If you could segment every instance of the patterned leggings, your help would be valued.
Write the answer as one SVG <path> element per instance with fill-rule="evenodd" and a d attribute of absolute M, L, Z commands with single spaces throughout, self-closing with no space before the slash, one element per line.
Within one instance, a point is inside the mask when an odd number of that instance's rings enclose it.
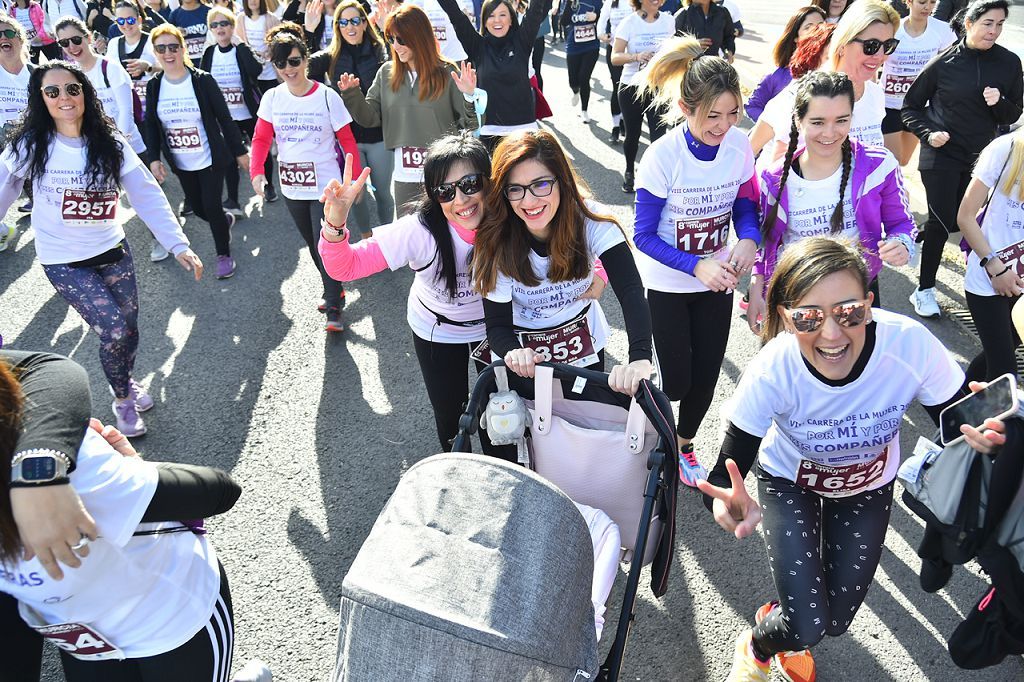
<path fill-rule="evenodd" d="M 846 632 L 865 597 L 880 559 L 892 505 L 893 482 L 879 489 L 844 498 L 824 498 L 785 479 L 771 476 L 758 470 L 759 501 L 762 507 L 767 551 L 780 605 L 753 629 L 755 648 L 763 654 L 805 650 L 817 644 L 825 635 L 838 636 Z"/>
<path fill-rule="evenodd" d="M 133 258 L 128 243 L 124 242 L 125 256 L 114 264 L 89 267 L 71 267 L 67 264 L 43 265 L 44 272 L 56 290 L 82 317 L 85 321 L 100 337 L 100 360 L 107 379 L 118 398 L 128 398 L 130 391 L 130 381 L 136 357 L 139 337 L 137 322 L 139 305 Z"/>

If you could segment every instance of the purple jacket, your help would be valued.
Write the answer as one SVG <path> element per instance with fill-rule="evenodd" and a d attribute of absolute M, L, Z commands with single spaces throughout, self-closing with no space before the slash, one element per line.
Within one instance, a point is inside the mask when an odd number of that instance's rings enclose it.
<path fill-rule="evenodd" d="M 774 71 L 764 76 L 758 84 L 749 98 L 745 106 L 745 110 L 748 117 L 755 122 L 759 119 L 767 103 L 787 86 L 793 78 L 788 67 L 779 67 Z"/>
<path fill-rule="evenodd" d="M 902 233 L 913 240 L 917 230 L 909 207 L 908 198 L 899 165 L 894 156 L 885 147 L 860 144 L 856 139 L 851 138 L 853 161 L 851 177 L 851 193 L 856 222 L 860 230 L 861 244 L 868 267 L 870 280 L 876 278 L 882 267 L 882 262 L 877 254 L 879 241 Z M 754 267 L 754 274 L 765 275 L 765 282 L 770 279 L 778 258 L 778 248 L 787 229 L 788 198 L 784 193 L 779 199 L 779 209 L 777 219 L 763 239 Z M 760 209 L 763 217 L 767 215 L 778 194 L 784 159 L 780 158 L 762 173 Z M 805 150 L 801 147 L 796 151 L 794 159 Z"/>

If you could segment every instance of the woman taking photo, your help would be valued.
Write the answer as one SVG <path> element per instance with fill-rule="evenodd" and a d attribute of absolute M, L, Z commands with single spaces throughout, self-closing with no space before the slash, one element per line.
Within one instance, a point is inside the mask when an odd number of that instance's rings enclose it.
<path fill-rule="evenodd" d="M 588 189 L 570 165 L 557 139 L 545 130 L 507 136 L 494 151 L 491 179 L 492 189 L 486 199 L 484 216 L 477 231 L 472 258 L 473 287 L 484 296 L 484 309 L 489 347 L 518 376 L 533 378 L 537 362 L 553 361 L 603 372 L 610 328 L 599 302 L 584 296 L 594 282 L 594 261 L 599 257 L 622 309 L 628 340 L 628 364 L 613 366 L 609 382 L 613 389 L 632 395 L 641 379 L 648 378 L 652 371 L 651 320 L 639 275 L 623 231 L 616 220 L 590 199 Z"/>
<path fill-rule="evenodd" d="M 731 64 L 736 50 L 734 25 L 729 10 L 722 4 L 715 3 L 711 0 L 687 0 L 683 8 L 678 11 L 675 16 L 676 35 L 692 35 L 699 40 L 707 55 L 721 56 Z"/>
<path fill-rule="evenodd" d="M 245 0 L 242 11 L 238 13 L 235 29 L 236 34 L 241 41 L 249 45 L 252 51 L 260 61 L 262 65 L 262 70 L 258 78 L 258 83 L 262 94 L 279 84 L 267 50 L 267 33 L 282 21 L 268 9 L 267 0 Z M 268 189 L 268 198 L 270 193 Z"/>
<path fill-rule="evenodd" d="M 851 129 L 854 107 L 854 85 L 846 75 L 838 72 L 812 72 L 797 80 L 792 126 L 789 135 L 791 142 L 784 156 L 761 175 L 762 243 L 749 288 L 748 323 L 756 335 L 761 333 L 759 318 L 765 314 L 764 292 L 782 252 L 809 236 L 826 235 L 845 238 L 861 245 L 868 265 L 869 283 L 875 305 L 879 305 L 877 277 L 884 263 L 896 267 L 905 265 L 913 255 L 914 244 L 911 236 L 915 227 L 909 209 L 901 172 L 895 157 L 884 147 L 867 145 L 852 137 Z M 797 139 L 805 139 L 805 147 L 798 147 Z"/>
<path fill-rule="evenodd" d="M 653 108 L 650 97 L 643 94 L 641 87 L 641 72 L 661 46 L 675 31 L 674 21 L 671 14 L 659 12 L 663 0 L 629 0 L 634 12 L 623 19 L 615 32 L 611 60 L 612 64 L 623 66 L 620 88 L 618 93 L 620 106 L 623 115 L 625 168 L 622 188 L 625 193 L 634 192 L 634 169 L 644 118 L 646 117 L 650 139 L 652 143 L 666 133 L 668 127 L 661 119 L 661 112 Z"/>
<path fill-rule="evenodd" d="M 32 183 L 36 200 L 32 213 L 38 257 L 51 284 L 100 336 L 100 360 L 115 397 L 113 407 L 119 429 L 130 436 L 145 433 L 146 428 L 138 412 L 151 408 L 154 402 L 132 378 L 138 342 L 138 297 L 132 253 L 116 215 L 121 191 L 126 194 L 139 215 L 154 235 L 198 281 L 203 264 L 189 248 L 189 244 L 160 189 L 106 114 L 90 81 L 77 66 L 56 62 L 35 69 L 29 83 L 29 99 L 24 119 L 11 132 L 9 145 L 0 157 L 0 207 L 5 213 L 27 179 Z"/>
<path fill-rule="evenodd" d="M 599 40 L 606 44 L 605 57 L 612 82 L 612 90 L 610 96 L 610 103 L 612 118 L 612 130 L 608 141 L 613 144 L 618 144 L 622 130 L 622 117 L 618 94 L 624 65 L 612 63 L 612 39 L 619 25 L 633 10 L 627 0 L 610 0 L 610 2 L 602 2 L 601 12 L 598 21 Z"/>
<path fill-rule="evenodd" d="M 776 69 L 763 77 L 756 87 L 745 105 L 746 114 L 752 121 L 757 122 L 767 103 L 792 82 L 794 77 L 790 69 L 790 63 L 797 48 L 798 41 L 807 36 L 816 26 L 825 22 L 825 12 L 816 6 L 806 6 L 799 9 L 790 19 L 783 30 L 782 35 L 776 43 L 772 54 Z"/>
<path fill-rule="evenodd" d="M 163 183 L 167 177 L 167 170 L 161 158 L 161 152 L 179 181 L 186 201 L 200 218 L 210 224 L 217 255 L 216 278 L 225 279 L 234 275 L 236 264 L 230 252 L 231 230 L 236 218 L 222 208 L 221 197 L 226 166 L 237 162 L 240 167 L 248 171 L 249 158 L 240 133 L 232 118 L 218 84 L 210 74 L 194 68 L 185 50 L 185 37 L 175 25 L 165 24 L 154 29 L 151 38 L 162 71 L 150 81 L 147 87 L 147 106 L 145 120 L 145 133 L 151 170 L 157 181 Z"/>
<path fill-rule="evenodd" d="M 902 111 L 903 124 L 922 142 L 918 166 L 926 192 L 929 218 L 922 228 L 923 241 L 919 283 L 911 298 L 916 313 L 923 317 L 937 317 L 942 313 L 935 298 L 935 278 L 948 235 L 957 230 L 957 212 L 971 177 L 971 172 L 978 155 L 995 137 L 999 126 L 1012 124 L 1020 117 L 1024 106 L 1024 81 L 1020 57 L 996 43 L 1008 14 L 1008 3 L 1004 0 L 976 0 L 966 9 L 964 37 L 939 60 L 933 60 L 920 74 L 906 94 Z"/>
<path fill-rule="evenodd" d="M 979 157 L 958 214 L 959 225 L 972 250 L 968 257 L 964 283 L 965 297 L 982 345 L 982 351 L 972 362 L 967 371 L 968 380 L 989 381 L 1005 373 L 1016 374 L 1015 348 L 1021 343 L 1011 319 L 1011 310 L 1024 289 L 1024 129 L 1019 129 L 1015 134 L 998 137 L 985 148 Z M 983 210 L 983 219 L 977 217 Z"/>
<path fill-rule="evenodd" d="M 769 289 L 763 348 L 745 369 L 735 392 L 723 409 L 727 429 L 717 464 L 706 482 L 697 484 L 718 524 L 739 538 L 751 535 L 759 522 L 763 523 L 768 557 L 778 596 L 757 610 L 754 629 L 742 632 L 736 640 L 730 681 L 767 680 L 773 656 L 787 680 L 815 680 L 815 664 L 809 650 L 827 636 L 838 637 L 847 631 L 867 593 L 882 552 L 893 501 L 893 482 L 900 463 L 900 424 L 912 401 L 919 401 L 936 423 L 941 409 L 959 398 L 965 376 L 942 343 L 917 321 L 872 306 L 868 271 L 857 247 L 835 239 L 816 237 L 801 241 L 782 256 Z M 747 494 L 742 479 L 755 464 L 760 505 Z"/>
<path fill-rule="evenodd" d="M 679 401 L 677 429 L 680 480 L 691 488 L 707 475 L 693 451 L 692 441 L 712 401 L 728 341 L 732 315 L 733 292 L 740 277 L 752 266 L 760 239 L 757 209 L 758 190 L 753 154 L 746 136 L 734 127 L 739 118 L 742 99 L 737 71 L 721 58 L 706 56 L 704 44 L 688 36 L 667 41 L 645 70 L 641 81 L 657 106 L 674 109 L 685 122 L 651 145 L 638 170 L 634 238 L 638 250 L 637 265 L 646 286 L 661 385 L 671 400 Z M 730 248 L 729 225 L 733 224 L 739 241 Z"/>
<path fill-rule="evenodd" d="M 252 187 L 262 197 L 267 180 L 263 168 L 272 142 L 277 139 L 281 186 L 287 208 L 321 276 L 323 287 L 323 299 L 320 306 L 327 314 L 326 331 L 339 332 L 345 330 L 340 316 L 345 303 L 343 284 L 327 275 L 317 250 L 318 236 L 324 209 L 319 200 L 330 181 L 342 178 L 336 151 L 337 143 L 351 159 L 350 175 L 360 173 L 359 153 L 349 125 L 352 118 L 336 92 L 322 84 L 311 81 L 307 76 L 308 54 L 306 43 L 290 33 L 280 33 L 271 40 L 270 47 L 272 61 L 283 83 L 267 93 L 260 102 L 253 146 Z"/>
<path fill-rule="evenodd" d="M 394 154 L 394 196 L 398 215 L 408 215 L 414 208 L 412 203 L 422 190 L 424 151 L 435 140 L 449 133 L 478 128 L 472 97 L 475 91 L 476 79 L 471 67 L 464 65 L 461 74 L 455 65 L 440 56 L 430 23 L 422 9 L 405 3 L 385 19 L 384 37 L 391 46 L 391 59 L 379 69 L 365 95 L 361 89 L 361 78 L 345 72 L 337 81 L 345 105 L 356 122 L 365 127 L 382 127 L 384 146 Z"/>

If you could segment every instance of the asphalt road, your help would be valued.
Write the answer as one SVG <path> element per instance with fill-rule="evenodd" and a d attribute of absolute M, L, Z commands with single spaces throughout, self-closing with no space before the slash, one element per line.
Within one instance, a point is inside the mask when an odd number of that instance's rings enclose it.
<path fill-rule="evenodd" d="M 253 656 L 268 661 L 279 681 L 325 680 L 334 661 L 338 603 L 342 578 L 399 477 L 411 464 L 437 451 L 432 419 L 405 321 L 405 303 L 411 272 L 381 273 L 349 289 L 346 333 L 327 337 L 315 307 L 320 291 L 319 279 L 283 205 L 248 202 L 249 217 L 236 227 L 233 247 L 239 270 L 231 280 L 194 282 L 172 261 L 148 262 L 149 237 L 139 219 L 127 223 L 141 287 L 141 340 L 136 376 L 158 401 L 146 418 L 150 433 L 136 443 L 146 457 L 217 466 L 230 470 L 246 491 L 233 511 L 212 521 L 210 537 L 230 575 L 236 621 L 236 667 Z M 735 635 L 750 624 L 754 610 L 774 595 L 761 538 L 738 541 L 717 528 L 694 493 L 680 497 L 676 564 L 668 594 L 659 601 L 643 586 L 624 665 L 623 680 L 721 680 L 727 675 Z M 882 561 L 867 600 L 846 637 L 825 641 L 814 650 L 822 680 L 1010 680 L 1024 676 L 1019 657 L 984 672 L 960 672 L 950 661 L 943 643 L 987 585 L 974 566 L 957 570 L 947 589 L 930 596 L 918 588 L 916 549 L 922 525 L 901 505 L 895 507 Z M 87 368 L 93 383 L 95 415 L 110 421 L 107 389 L 97 358 L 97 338 L 53 291 L 35 260 L 32 230 L 23 218 L 13 248 L 0 255 L 0 331 L 9 347 L 51 350 L 72 356 Z M 582 124 L 570 108 L 562 52 L 553 49 L 545 60 L 544 75 L 556 115 L 550 123 L 598 198 L 629 224 L 632 198 L 620 192 L 621 150 L 605 143 L 610 125 L 607 70 L 599 64 L 589 127 Z M 718 406 L 728 397 L 758 344 L 737 316 L 715 403 L 695 443 L 703 462 L 713 463 L 719 441 Z M 745 78 L 759 67 L 787 12 L 767 0 L 745 3 L 748 37 L 740 41 L 740 62 Z M 916 273 L 905 268 L 883 271 L 881 290 L 885 307 L 907 314 Z M 927 324 L 965 364 L 979 350 L 975 341 L 947 317 Z M 961 271 L 953 260 L 942 269 L 939 288 L 944 305 L 963 308 Z M 602 303 L 615 330 L 608 348 L 612 362 L 626 358 L 621 313 L 609 289 Z M 915 407 L 908 413 L 901 436 L 905 451 L 933 429 L 922 409 Z M 191 217 L 184 225 L 198 253 L 212 269 L 214 245 L 205 224 Z M 62 679 L 51 654 L 44 680 Z M 616 612 L 623 581 L 619 580 L 608 611 Z M 173 205 L 182 198 L 173 180 L 167 187 Z M 614 613 L 605 632 L 614 632 Z"/>

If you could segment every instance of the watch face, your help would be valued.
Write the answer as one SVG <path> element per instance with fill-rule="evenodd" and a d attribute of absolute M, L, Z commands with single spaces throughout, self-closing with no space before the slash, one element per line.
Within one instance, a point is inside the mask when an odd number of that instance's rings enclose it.
<path fill-rule="evenodd" d="M 54 479 L 56 475 L 56 460 L 51 457 L 30 457 L 22 460 L 22 478 L 26 481 L 46 481 Z"/>

